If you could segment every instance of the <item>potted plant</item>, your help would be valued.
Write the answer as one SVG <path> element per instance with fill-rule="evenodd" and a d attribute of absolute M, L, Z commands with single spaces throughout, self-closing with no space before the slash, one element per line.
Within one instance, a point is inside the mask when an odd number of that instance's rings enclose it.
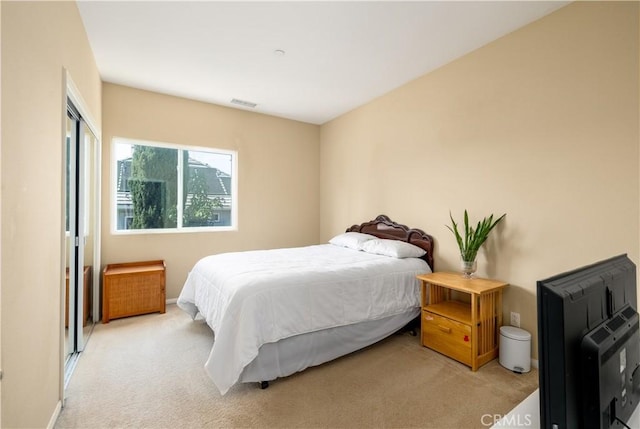
<path fill-rule="evenodd" d="M 475 228 L 469 225 L 468 213 L 465 208 L 464 215 L 464 229 L 462 233 L 458 230 L 458 226 L 450 211 L 451 226 L 447 225 L 447 228 L 453 232 L 459 247 L 462 264 L 462 272 L 465 277 L 471 278 L 476 269 L 476 258 L 478 251 L 482 245 L 487 239 L 490 232 L 507 214 L 504 214 L 494 221 L 492 213 L 489 217 L 482 218 L 482 221 L 478 222 Z"/>

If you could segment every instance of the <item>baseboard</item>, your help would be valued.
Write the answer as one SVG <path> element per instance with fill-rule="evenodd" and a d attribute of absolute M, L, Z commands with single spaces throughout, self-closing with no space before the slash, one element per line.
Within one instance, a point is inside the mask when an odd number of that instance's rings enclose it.
<path fill-rule="evenodd" d="M 167 305 L 172 304 L 176 304 L 177 302 L 177 298 L 170 298 L 172 299 L 167 299 L 166 302 Z"/>
<path fill-rule="evenodd" d="M 58 400 L 56 407 L 50 420 L 47 426 L 47 429 L 53 429 L 60 414 L 62 406 L 62 402 Z"/>

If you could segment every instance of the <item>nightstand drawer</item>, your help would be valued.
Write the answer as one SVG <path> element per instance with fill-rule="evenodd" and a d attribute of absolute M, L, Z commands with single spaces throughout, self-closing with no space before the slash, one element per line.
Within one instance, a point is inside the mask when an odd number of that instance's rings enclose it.
<path fill-rule="evenodd" d="M 422 311 L 422 341 L 423 345 L 453 358 L 467 365 L 471 365 L 472 352 L 471 345 L 471 328 L 470 326 L 427 311 Z"/>

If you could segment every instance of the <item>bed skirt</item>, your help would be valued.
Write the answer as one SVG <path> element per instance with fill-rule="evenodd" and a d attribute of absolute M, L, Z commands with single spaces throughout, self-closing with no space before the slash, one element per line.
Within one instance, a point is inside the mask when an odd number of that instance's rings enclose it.
<path fill-rule="evenodd" d="M 407 312 L 377 320 L 372 320 L 350 325 L 332 328 L 286 338 L 275 343 L 268 343 L 261 346 L 258 355 L 243 371 L 240 376 L 240 382 L 255 382 L 270 381 L 281 377 L 285 377 L 313 366 L 319 365 L 371 345 L 387 337 L 405 326 L 418 316 L 420 312 L 419 308 L 415 308 Z"/>

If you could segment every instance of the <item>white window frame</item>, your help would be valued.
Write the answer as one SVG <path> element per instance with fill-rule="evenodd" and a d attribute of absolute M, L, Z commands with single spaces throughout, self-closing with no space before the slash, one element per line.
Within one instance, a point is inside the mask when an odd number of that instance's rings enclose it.
<path fill-rule="evenodd" d="M 110 203 L 111 223 L 111 234 L 118 235 L 161 234 L 201 232 L 215 232 L 238 231 L 238 151 L 208 147 L 204 147 L 135 139 L 119 137 L 114 137 L 111 143 L 110 166 L 110 181 L 111 199 Z M 117 173 L 116 144 L 142 145 L 177 150 L 179 159 L 177 167 L 178 171 L 178 184 L 182 179 L 182 165 L 180 161 L 184 150 L 191 151 L 207 152 L 231 155 L 231 185 L 232 189 L 231 214 L 231 226 L 209 226 L 187 227 L 180 225 L 174 228 L 137 229 L 121 230 L 117 229 Z M 183 186 L 179 185 L 177 191 L 178 201 L 182 201 Z M 184 208 L 181 204 L 177 204 L 178 219 L 181 219 Z"/>

